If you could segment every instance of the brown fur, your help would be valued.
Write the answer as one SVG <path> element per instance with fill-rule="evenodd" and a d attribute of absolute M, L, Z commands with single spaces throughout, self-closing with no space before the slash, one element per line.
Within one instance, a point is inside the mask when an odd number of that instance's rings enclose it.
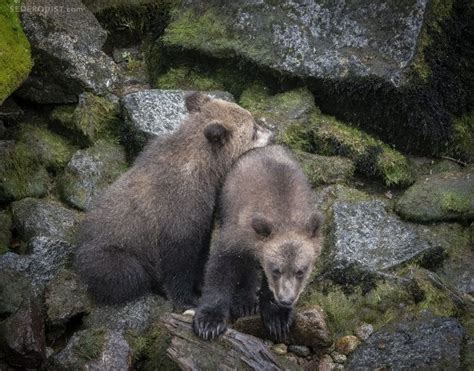
<path fill-rule="evenodd" d="M 207 254 L 216 195 L 224 177 L 238 157 L 250 149 L 265 144 L 269 139 L 269 133 L 257 126 L 250 113 L 235 104 L 196 93 L 187 97 L 186 103 L 190 114 L 175 132 L 166 137 L 153 140 L 135 162 L 133 166 L 110 187 L 87 215 L 80 232 L 80 244 L 76 257 L 75 266 L 87 284 L 91 293 L 99 302 L 118 303 L 129 300 L 152 290 L 165 293 L 178 308 L 185 308 L 195 305 L 195 288 L 202 275 L 203 265 Z"/>
<path fill-rule="evenodd" d="M 289 151 L 280 146 L 270 146 L 250 151 L 239 160 L 227 177 L 222 191 L 221 208 L 222 225 L 207 266 L 203 295 L 194 322 L 194 328 L 197 334 L 205 338 L 211 338 L 224 330 L 229 317 L 250 314 L 256 307 L 256 292 L 259 285 L 258 272 L 263 272 L 259 301 L 263 321 L 270 333 L 278 338 L 283 337 L 288 331 L 291 320 L 292 307 L 305 287 L 316 259 L 320 253 L 319 227 L 320 223 L 320 216 L 314 209 L 313 191 L 299 166 Z"/>

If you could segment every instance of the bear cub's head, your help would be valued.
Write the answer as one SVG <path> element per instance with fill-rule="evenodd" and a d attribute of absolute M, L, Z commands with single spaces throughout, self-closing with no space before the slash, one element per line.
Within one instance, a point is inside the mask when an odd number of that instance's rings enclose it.
<path fill-rule="evenodd" d="M 195 92 L 186 96 L 185 103 L 188 110 L 192 117 L 192 122 L 202 133 L 209 146 L 213 149 L 225 150 L 226 157 L 233 162 L 244 153 L 252 149 L 265 146 L 272 141 L 273 135 L 271 131 L 257 124 L 251 113 L 234 103 L 218 99 L 214 99 L 205 94 Z"/>
<path fill-rule="evenodd" d="M 300 223 L 294 223 L 284 226 L 277 225 L 267 218 L 261 215 L 256 215 L 252 218 L 251 225 L 254 231 L 258 246 L 260 264 L 264 272 L 269 288 L 273 294 L 275 302 L 281 306 L 292 307 L 297 301 L 309 280 L 315 262 L 321 251 L 321 244 L 319 233 L 321 222 L 321 216 L 317 212 Z"/>

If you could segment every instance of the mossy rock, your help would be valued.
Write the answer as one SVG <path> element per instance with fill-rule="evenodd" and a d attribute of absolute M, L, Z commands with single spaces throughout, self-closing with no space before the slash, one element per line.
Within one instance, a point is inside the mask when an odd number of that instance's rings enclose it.
<path fill-rule="evenodd" d="M 132 363 L 135 368 L 146 371 L 159 370 L 176 371 L 180 369 L 167 355 L 166 351 L 169 346 L 171 341 L 171 337 L 163 324 L 158 319 L 150 327 L 146 333 L 139 335 L 133 331 L 127 330 L 126 337 L 132 349 L 133 357 Z"/>
<path fill-rule="evenodd" d="M 57 171 L 61 170 L 69 161 L 76 148 L 72 145 L 63 137 L 51 131 L 42 123 L 26 123 L 21 125 L 17 138 L 19 142 L 24 143 L 43 165 L 52 170 Z"/>
<path fill-rule="evenodd" d="M 0 106 L 8 96 L 16 90 L 27 77 L 32 67 L 33 63 L 31 57 L 30 46 L 28 40 L 23 32 L 19 16 L 20 14 L 18 1 L 14 0 L 4 0 L 0 5 L 0 102 Z"/>
<path fill-rule="evenodd" d="M 474 220 L 474 183 L 473 179 L 474 175 L 471 171 L 466 171 L 462 172 L 446 172 L 421 178 L 414 185 L 408 189 L 398 201 L 396 205 L 396 211 L 404 218 L 415 221 L 422 222 L 447 221 L 458 220 Z"/>
<path fill-rule="evenodd" d="M 439 287 L 437 283 L 439 279 L 435 274 L 421 268 L 409 267 L 400 276 L 398 281 L 394 275 L 394 281 L 379 281 L 373 289 L 365 293 L 358 290 L 348 293 L 337 286 L 329 285 L 327 287 L 309 286 L 306 292 L 300 300 L 299 306 L 305 308 L 315 304 L 321 306 L 327 316 L 328 325 L 336 337 L 345 335 L 354 334 L 355 329 L 363 323 L 369 323 L 377 330 L 386 324 L 407 316 L 420 316 L 424 310 L 440 316 L 454 316 L 460 313 L 461 307 L 454 301 L 448 288 Z"/>
<path fill-rule="evenodd" d="M 298 161 L 308 179 L 313 186 L 316 186 L 325 184 L 344 183 L 351 179 L 355 171 L 355 167 L 352 161 L 346 158 L 335 156 L 322 156 L 300 151 L 296 151 L 295 154 Z"/>
<path fill-rule="evenodd" d="M 95 198 L 121 174 L 127 169 L 127 163 L 125 157 L 125 151 L 122 146 L 99 140 L 95 145 L 84 150 L 80 150 L 75 153 L 66 167 L 64 173 L 58 181 L 58 188 L 62 200 L 72 206 L 82 210 L 88 209 Z"/>
<path fill-rule="evenodd" d="M 307 124 L 298 123 L 289 125 L 285 130 L 278 135 L 277 141 L 288 146 L 294 150 L 304 151 L 327 156 L 342 156 L 351 158 L 355 163 L 357 172 L 369 177 L 376 177 L 384 181 L 387 186 L 406 186 L 414 182 L 413 175 L 409 162 L 405 156 L 377 139 L 353 127 L 344 124 L 333 117 L 320 114 L 312 114 Z"/>
<path fill-rule="evenodd" d="M 178 89 L 179 90 L 208 91 L 220 91 L 225 90 L 224 85 L 218 81 L 201 73 L 192 70 L 184 66 L 175 68 L 171 68 L 165 73 L 161 75 L 154 81 L 153 88 L 172 90 Z"/>
<path fill-rule="evenodd" d="M 81 145 L 88 146 L 101 139 L 117 143 L 119 142 L 123 134 L 123 124 L 120 118 L 120 111 L 118 103 L 113 102 L 105 98 L 96 96 L 90 93 L 85 93 L 80 96 L 78 105 L 74 107 L 70 105 L 60 106 L 54 109 L 51 114 L 52 121 L 60 126 L 67 133 L 76 137 L 77 142 Z"/>
<path fill-rule="evenodd" d="M 0 156 L 3 160 L 0 164 L 0 201 L 7 201 L 18 200 L 27 197 L 42 197 L 47 193 L 50 179 L 45 168 L 40 162 L 37 156 L 25 143 L 9 141 L 0 141 Z"/>
<path fill-rule="evenodd" d="M 0 214 L 0 255 L 1 255 L 8 251 L 9 248 L 12 235 L 11 233 L 12 219 L 10 214 L 5 211 L 1 211 Z"/>
<path fill-rule="evenodd" d="M 453 124 L 454 136 L 453 141 L 453 145 L 454 149 L 448 152 L 450 152 L 470 162 L 474 161 L 474 112 L 471 112 L 463 116 L 454 120 Z"/>
<path fill-rule="evenodd" d="M 307 121 L 311 113 L 319 111 L 314 104 L 314 98 L 311 92 L 306 88 L 300 88 L 281 93 L 274 95 L 269 94 L 271 89 L 259 83 L 255 83 L 243 91 L 240 97 L 239 104 L 250 111 L 256 118 L 262 120 L 268 125 L 280 131 L 289 124 L 297 122 L 302 123 Z"/>

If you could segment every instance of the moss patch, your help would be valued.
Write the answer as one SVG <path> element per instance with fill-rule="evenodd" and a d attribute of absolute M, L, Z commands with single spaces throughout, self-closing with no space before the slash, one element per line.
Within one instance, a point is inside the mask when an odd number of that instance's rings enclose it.
<path fill-rule="evenodd" d="M 37 156 L 26 144 L 19 142 L 15 143 L 11 142 L 5 142 L 0 148 L 0 158 L 4 159 L 0 163 L 0 201 L 7 201 L 18 200 L 27 197 L 39 197 L 43 196 L 47 193 L 49 181 L 49 177 L 47 172 L 40 162 Z"/>
<path fill-rule="evenodd" d="M 14 91 L 18 88 L 28 75 L 32 67 L 32 63 L 29 43 L 22 29 L 19 17 L 19 12 L 13 11 L 18 5 L 16 1 L 12 0 L 4 0 L 0 5 L 0 105 Z"/>
<path fill-rule="evenodd" d="M 123 125 L 120 117 L 118 104 L 110 101 L 102 97 L 99 97 L 89 93 L 84 93 L 80 98 L 79 103 L 76 107 L 72 106 L 60 106 L 53 110 L 50 118 L 64 129 L 75 135 L 79 144 L 87 146 L 92 144 L 98 140 L 102 139 L 113 142 L 119 142 L 123 134 Z"/>
<path fill-rule="evenodd" d="M 329 292 L 323 293 L 315 288 L 310 288 L 299 303 L 303 307 L 316 304 L 321 306 L 327 314 L 328 324 L 336 337 L 351 334 L 363 322 L 372 324 L 375 330 L 380 329 L 383 325 L 408 315 L 417 315 L 423 310 L 427 310 L 435 315 L 444 316 L 453 316 L 458 314 L 458 309 L 448 293 L 438 288 L 429 280 L 427 271 L 417 268 L 407 269 L 406 283 L 397 283 L 381 282 L 373 289 L 364 295 L 359 291 L 347 295 L 339 288 L 331 286 Z"/>
<path fill-rule="evenodd" d="M 28 123 L 26 124 L 22 124 L 18 134 L 18 140 L 26 145 L 37 157 L 39 162 L 45 165 L 49 168 L 57 171 L 64 167 L 70 159 L 75 149 L 65 138 L 49 130 L 46 126 L 41 123 Z"/>
<path fill-rule="evenodd" d="M 100 355 L 105 342 L 105 337 L 106 331 L 102 328 L 97 328 L 93 329 L 89 329 L 82 331 L 80 336 L 78 340 L 74 345 L 73 351 L 78 357 L 78 358 L 84 362 L 87 362 L 91 360 L 97 359 Z"/>
<path fill-rule="evenodd" d="M 10 245 L 10 241 L 12 236 L 11 233 L 12 219 L 10 214 L 4 211 L 0 213 L 0 255 L 8 251 Z"/>
<path fill-rule="evenodd" d="M 351 158 L 355 162 L 357 171 L 367 176 L 375 176 L 383 180 L 387 186 L 405 186 L 413 183 L 413 176 L 409 161 L 400 153 L 391 148 L 379 140 L 355 128 L 345 125 L 332 117 L 320 114 L 313 114 L 307 124 L 293 124 L 287 127 L 283 132 L 278 135 L 277 141 L 295 150 L 305 151 L 328 156 L 338 155 Z"/>
<path fill-rule="evenodd" d="M 175 68 L 171 68 L 164 74 L 158 77 L 154 83 L 154 87 L 161 89 L 170 89 L 193 90 L 206 91 L 221 90 L 225 90 L 225 87 L 218 81 L 212 78 L 183 66 Z"/>
<path fill-rule="evenodd" d="M 458 118 L 453 121 L 453 138 L 454 148 L 452 151 L 454 154 L 468 161 L 474 161 L 474 112 L 471 112 L 459 118 Z"/>

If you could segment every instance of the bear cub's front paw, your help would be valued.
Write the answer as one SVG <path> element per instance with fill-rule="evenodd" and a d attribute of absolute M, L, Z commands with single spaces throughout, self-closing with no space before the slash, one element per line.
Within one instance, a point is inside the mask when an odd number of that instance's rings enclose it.
<path fill-rule="evenodd" d="M 205 306 L 201 306 L 197 309 L 193 319 L 193 329 L 196 335 L 200 337 L 205 340 L 211 340 L 215 338 L 226 330 L 229 317 L 229 311 L 219 307 L 214 307 L 203 305 Z"/>
<path fill-rule="evenodd" d="M 279 341 L 283 341 L 287 339 L 291 326 L 293 322 L 293 313 L 292 308 L 282 307 L 273 302 L 269 302 L 262 305 L 261 310 L 261 315 L 263 323 L 265 328 L 269 333 L 274 338 Z"/>

